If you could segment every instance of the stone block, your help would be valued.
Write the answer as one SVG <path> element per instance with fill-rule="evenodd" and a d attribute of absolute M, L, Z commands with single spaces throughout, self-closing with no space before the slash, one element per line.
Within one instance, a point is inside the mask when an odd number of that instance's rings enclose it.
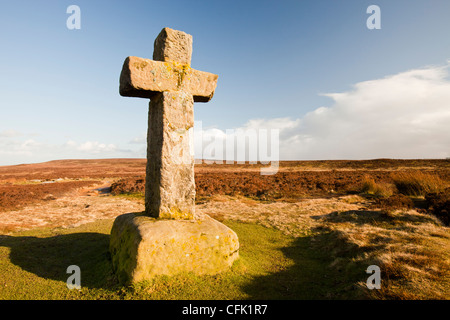
<path fill-rule="evenodd" d="M 191 272 L 198 275 L 215 274 L 228 270 L 238 257 L 239 243 L 237 235 L 230 228 L 206 215 L 202 215 L 200 219 L 194 220 L 167 220 L 151 218 L 140 213 L 129 213 L 117 217 L 111 231 L 110 246 L 113 268 L 121 283 L 134 283 L 145 280 L 149 280 L 158 275 L 174 275 L 187 272 Z"/>
<path fill-rule="evenodd" d="M 218 75 L 193 69 L 188 66 L 188 65 L 170 61 L 167 62 L 155 61 L 138 57 L 130 56 L 125 59 L 122 69 L 119 82 L 119 92 L 121 96 L 148 98 L 153 98 L 158 92 L 169 91 L 183 91 L 188 92 L 193 95 L 195 102 L 207 102 L 211 100 L 217 85 Z"/>
<path fill-rule="evenodd" d="M 175 61 L 184 64 L 190 65 L 191 61 L 193 40 L 191 35 L 187 34 L 187 33 L 169 28 L 164 28 L 160 33 L 155 40 L 154 45 L 153 60 L 158 61 Z"/>
<path fill-rule="evenodd" d="M 145 198 L 145 202 L 147 215 L 157 218 L 174 219 L 193 219 L 195 214 L 195 192 L 194 157 L 190 151 L 190 133 L 189 129 L 193 127 L 194 123 L 193 107 L 194 103 L 191 95 L 183 92 L 161 92 L 151 100 L 149 109 L 148 138 Z"/>

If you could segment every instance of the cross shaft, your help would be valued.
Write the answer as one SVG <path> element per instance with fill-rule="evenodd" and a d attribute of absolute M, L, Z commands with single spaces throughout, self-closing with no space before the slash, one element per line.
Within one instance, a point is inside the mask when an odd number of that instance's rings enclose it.
<path fill-rule="evenodd" d="M 145 203 L 147 215 L 154 217 L 174 219 L 195 219 L 195 200 L 194 157 L 190 152 L 191 148 L 190 144 L 189 129 L 193 127 L 194 122 L 193 107 L 193 102 L 207 102 L 212 99 L 217 83 L 218 76 L 211 73 L 199 71 L 191 68 L 190 63 L 192 52 L 192 36 L 180 31 L 164 28 L 155 40 L 153 60 L 130 56 L 125 59 L 120 78 L 120 95 L 132 97 L 150 98 L 147 143 L 147 157 Z"/>

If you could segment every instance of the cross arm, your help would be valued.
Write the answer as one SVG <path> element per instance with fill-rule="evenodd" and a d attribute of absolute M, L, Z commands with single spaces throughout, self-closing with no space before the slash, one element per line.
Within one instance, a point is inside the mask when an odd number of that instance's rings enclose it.
<path fill-rule="evenodd" d="M 151 98 L 158 92 L 167 91 L 185 91 L 192 94 L 195 102 L 208 102 L 213 96 L 217 83 L 218 75 L 193 69 L 189 65 L 168 61 L 164 62 L 130 56 L 125 59 L 120 77 L 120 87 L 119 91 L 121 96 Z"/>

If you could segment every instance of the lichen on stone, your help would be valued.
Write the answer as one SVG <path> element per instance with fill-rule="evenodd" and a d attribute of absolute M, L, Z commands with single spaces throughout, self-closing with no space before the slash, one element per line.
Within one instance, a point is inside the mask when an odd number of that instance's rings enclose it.
<path fill-rule="evenodd" d="M 142 71 L 147 67 L 148 63 L 144 60 L 137 62 L 134 63 L 134 67 L 139 70 Z"/>

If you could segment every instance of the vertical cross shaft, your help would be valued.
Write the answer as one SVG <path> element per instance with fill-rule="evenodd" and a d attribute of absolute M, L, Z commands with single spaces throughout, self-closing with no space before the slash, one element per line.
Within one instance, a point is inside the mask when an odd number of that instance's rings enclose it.
<path fill-rule="evenodd" d="M 120 94 L 126 96 L 143 97 L 150 98 L 147 143 L 147 159 L 145 193 L 145 209 L 148 216 L 172 219 L 195 219 L 195 198 L 194 157 L 191 153 L 189 129 L 194 126 L 193 101 L 207 102 L 212 98 L 217 81 L 217 75 L 198 71 L 190 68 L 190 64 L 192 52 L 192 36 L 180 31 L 164 28 L 156 39 L 154 45 L 153 60 L 132 57 L 128 57 L 125 61 L 120 80 Z"/>
<path fill-rule="evenodd" d="M 191 94 L 184 91 L 164 91 L 152 97 L 149 106 L 149 113 L 147 143 L 147 155 L 145 205 L 147 214 L 154 217 L 181 219 L 193 219 L 195 212 L 195 191 L 194 168 L 194 158 L 190 153 L 190 143 L 189 130 L 194 124 L 193 106 L 194 102 Z M 169 32 L 165 28 L 155 40 L 154 47 L 153 59 L 157 61 L 172 61 L 190 65 L 192 50 L 192 36 L 188 35 L 183 32 Z"/>
<path fill-rule="evenodd" d="M 193 113 L 193 96 L 183 91 L 175 92 L 164 91 L 158 94 L 150 100 L 149 112 L 147 146 L 147 157 L 145 199 L 146 211 L 148 215 L 155 217 L 181 219 L 194 219 L 195 195 L 194 166 L 194 158 L 190 153 L 190 139 L 188 130 L 193 127 L 194 122 Z"/>
<path fill-rule="evenodd" d="M 238 256 L 239 242 L 236 233 L 221 223 L 204 214 L 196 216 L 194 209 L 195 202 L 194 157 L 190 153 L 189 129 L 193 127 L 194 118 L 193 113 L 194 102 L 207 102 L 212 98 L 217 82 L 217 75 L 192 69 L 190 63 L 192 48 L 192 37 L 182 32 L 165 28 L 156 39 L 153 60 L 129 56 L 125 60 L 120 78 L 120 95 L 125 96 L 150 98 L 148 129 L 148 136 L 146 190 L 145 200 L 147 217 L 132 213 L 121 215 L 115 219 L 111 232 L 110 242 L 111 262 L 120 282 L 137 282 L 150 279 L 158 275 L 172 275 L 189 272 L 200 275 L 207 274 L 215 274 L 229 269 Z M 195 219 L 197 223 L 186 223 L 180 219 Z M 153 217 L 166 219 L 153 219 Z"/>

